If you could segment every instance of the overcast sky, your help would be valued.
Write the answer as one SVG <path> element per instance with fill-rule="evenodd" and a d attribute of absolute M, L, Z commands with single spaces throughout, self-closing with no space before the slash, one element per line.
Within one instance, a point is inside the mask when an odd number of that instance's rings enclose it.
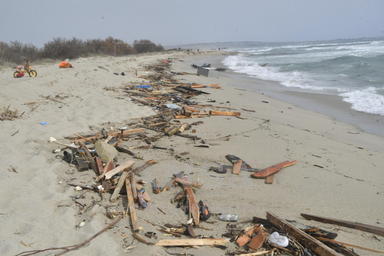
<path fill-rule="evenodd" d="M 225 0 L 61 0 L 0 0 L 0 41 L 13 41 L 17 40 L 41 46 L 46 42 L 56 37 L 90 39 L 111 36 L 130 42 L 136 39 L 149 39 L 165 45 L 171 45 L 187 43 L 236 41 L 295 41 L 384 36 L 384 0 Z"/>

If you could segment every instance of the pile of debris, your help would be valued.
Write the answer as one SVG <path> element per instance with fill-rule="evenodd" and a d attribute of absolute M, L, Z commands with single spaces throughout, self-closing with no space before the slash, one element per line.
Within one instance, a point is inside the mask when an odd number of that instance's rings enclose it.
<path fill-rule="evenodd" d="M 155 115 L 133 120 L 125 126 L 109 130 L 103 129 L 96 134 L 72 136 L 65 138 L 71 140 L 70 144 L 62 143 L 51 137 L 49 141 L 61 146 L 55 153 L 62 153 L 62 158 L 71 165 L 75 165 L 79 171 L 89 171 L 88 184 L 78 183 L 72 180 L 68 185 L 73 186 L 78 191 L 92 191 L 100 196 L 98 204 L 105 207 L 107 217 L 115 220 L 103 230 L 84 242 L 73 246 L 24 252 L 18 255 L 30 255 L 49 250 L 64 250 L 62 254 L 81 247 L 117 223 L 120 219 L 129 214 L 132 237 L 145 244 L 166 247 L 214 246 L 225 250 L 225 254 L 232 255 L 339 255 L 356 256 L 355 252 L 347 248 L 355 246 L 334 240 L 337 234 L 314 227 L 299 227 L 268 212 L 266 219 L 254 217 L 251 225 L 242 226 L 236 215 L 213 214 L 202 198 L 197 199 L 196 192 L 203 184 L 191 181 L 184 172 L 174 174 L 168 182 L 161 186 L 155 176 L 151 183 L 152 192 L 156 195 L 170 189 L 180 189 L 171 201 L 188 215 L 183 225 L 167 224 L 161 225 L 147 221 L 159 231 L 176 238 L 158 240 L 156 232 L 142 230 L 138 224 L 138 217 L 136 209 L 146 209 L 152 200 L 146 189 L 147 182 L 140 178 L 141 173 L 147 168 L 157 163 L 157 160 L 146 160 L 134 150 L 165 149 L 172 155 L 172 149 L 162 148 L 154 143 L 161 138 L 171 136 L 180 136 L 195 141 L 205 142 L 200 137 L 184 131 L 196 132 L 192 127 L 204 123 L 200 121 L 192 123 L 182 123 L 180 119 L 216 116 L 232 116 L 240 119 L 241 113 L 225 107 L 199 104 L 193 101 L 193 96 L 208 93 L 195 88 L 221 88 L 217 85 L 203 85 L 179 83 L 170 71 L 170 60 L 164 60 L 159 63 L 145 68 L 156 73 L 152 76 L 146 76 L 151 82 L 144 84 L 131 84 L 124 88 L 124 92 L 134 101 L 151 107 L 159 113 Z M 229 170 L 237 175 L 242 171 L 251 172 L 251 177 L 264 180 L 268 184 L 272 184 L 274 176 L 282 169 L 294 165 L 297 161 L 286 161 L 261 170 L 253 167 L 237 156 L 227 154 L 225 158 L 233 165 L 222 165 L 210 168 L 211 171 L 224 174 Z M 199 236 L 195 229 L 204 227 L 200 224 L 214 217 L 221 221 L 232 222 L 227 224 L 227 232 L 220 238 Z M 371 232 L 372 230 L 380 235 L 384 235 L 384 229 L 357 223 L 348 226 Z M 87 206 L 81 201 L 82 197 L 73 197 L 79 208 L 82 215 L 92 206 Z M 141 143 L 136 148 L 128 147 L 124 144 L 135 141 Z M 127 153 L 127 159 L 118 159 L 118 152 Z M 119 203 L 110 207 L 110 202 Z M 238 246 L 235 250 L 231 249 L 234 245 Z M 310 215 L 302 216 L 314 219 Z M 375 250 L 359 247 L 359 249 Z M 159 211 L 165 213 L 158 207 Z"/>

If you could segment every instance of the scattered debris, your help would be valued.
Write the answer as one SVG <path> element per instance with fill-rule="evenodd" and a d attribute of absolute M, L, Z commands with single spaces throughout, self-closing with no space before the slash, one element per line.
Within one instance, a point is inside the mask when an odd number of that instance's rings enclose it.
<path fill-rule="evenodd" d="M 13 121 L 13 120 L 21 118 L 23 116 L 24 112 L 23 111 L 20 115 L 18 111 L 19 110 L 11 110 L 10 105 L 5 108 L 2 108 L 0 114 L 0 121 Z"/>

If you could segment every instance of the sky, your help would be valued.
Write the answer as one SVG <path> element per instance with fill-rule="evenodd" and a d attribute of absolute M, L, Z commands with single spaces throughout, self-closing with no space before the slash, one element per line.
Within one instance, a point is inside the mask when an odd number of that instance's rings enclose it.
<path fill-rule="evenodd" d="M 265 41 L 269 42 L 327 40 L 336 39 L 370 37 L 384 37 L 384 0 L 200 0 L 187 1 L 181 0 L 44 0 L 0 0 L 0 42 L 20 41 L 24 43 L 31 43 L 39 47 L 43 46 L 46 42 L 58 37 L 69 38 L 76 37 L 82 39 L 104 38 L 111 36 L 130 42 L 137 39 L 148 39 L 164 45 L 172 45 L 211 42 L 248 41 Z"/>

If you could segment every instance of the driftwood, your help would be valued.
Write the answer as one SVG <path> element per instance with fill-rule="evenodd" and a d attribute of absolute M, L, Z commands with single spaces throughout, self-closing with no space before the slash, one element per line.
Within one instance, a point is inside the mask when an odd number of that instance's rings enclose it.
<path fill-rule="evenodd" d="M 218 238 L 216 239 L 212 238 L 207 238 L 203 239 L 171 239 L 159 240 L 155 245 L 167 247 L 168 246 L 223 246 L 230 241 L 228 239 Z"/>
<path fill-rule="evenodd" d="M 209 114 L 213 116 L 234 116 L 238 117 L 242 114 L 239 112 L 223 111 L 217 111 L 212 110 L 208 112 L 210 113 Z"/>
<path fill-rule="evenodd" d="M 301 244 L 315 253 L 319 256 L 341 256 L 341 255 L 332 249 L 328 247 L 319 241 L 299 229 L 298 229 L 286 221 L 281 219 L 278 217 L 268 212 L 267 213 L 267 220 L 268 220 L 274 225 L 290 235 L 300 242 Z"/>
<path fill-rule="evenodd" d="M 116 220 L 109 224 L 90 238 L 80 243 L 73 245 L 61 247 L 55 247 L 38 250 L 34 250 L 22 252 L 16 255 L 17 256 L 27 256 L 37 254 L 42 252 L 58 250 L 63 250 L 63 251 L 55 255 L 62 255 L 68 252 L 76 250 L 86 245 L 98 236 L 104 232 L 111 228 L 119 222 L 122 218 L 122 216 L 118 216 Z"/>
<path fill-rule="evenodd" d="M 346 227 L 359 230 L 368 232 L 379 235 L 384 236 L 384 228 L 366 224 L 364 224 L 356 222 L 341 220 L 337 219 L 320 217 L 312 215 L 302 213 L 301 216 L 309 220 L 314 220 L 320 222 L 331 224 L 333 224 Z"/>

